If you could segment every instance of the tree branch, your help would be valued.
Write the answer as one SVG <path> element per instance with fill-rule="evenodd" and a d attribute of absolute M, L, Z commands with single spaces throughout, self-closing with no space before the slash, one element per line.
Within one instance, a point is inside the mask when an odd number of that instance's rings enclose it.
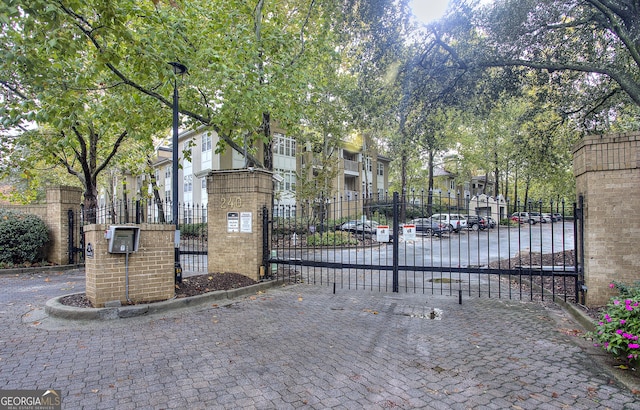
<path fill-rule="evenodd" d="M 477 66 L 482 67 L 522 66 L 537 69 L 543 69 L 551 71 L 574 71 L 588 73 L 595 73 L 605 75 L 616 81 L 635 103 L 640 106 L 640 85 L 636 82 L 631 74 L 607 67 L 603 67 L 591 64 L 573 62 L 561 63 L 533 61 L 518 59 L 497 59 L 477 63 Z"/>
<path fill-rule="evenodd" d="M 118 149 L 122 142 L 128 134 L 128 130 L 124 130 L 118 137 L 111 151 L 105 160 L 94 170 L 93 177 L 97 176 L 103 169 L 107 167 L 112 158 L 116 155 Z"/>
<path fill-rule="evenodd" d="M 1 85 L 19 97 L 24 100 L 28 100 L 27 96 L 20 91 L 15 87 L 11 85 L 7 82 L 3 80 L 1 82 L 0 80 L 0 85 Z"/>
<path fill-rule="evenodd" d="M 170 108 L 173 109 L 173 105 L 171 101 L 160 94 L 154 91 L 149 90 L 132 80 L 110 62 L 106 62 L 105 66 L 125 84 L 148 96 L 153 98 Z M 72 18 L 74 24 L 90 41 L 98 52 L 103 54 L 105 50 L 99 43 L 97 38 L 95 32 L 88 21 L 62 4 L 58 3 L 60 7 L 66 14 Z M 204 125 L 211 127 L 228 145 L 239 153 L 243 153 L 243 149 L 231 139 L 227 137 L 223 134 L 218 126 L 213 123 L 211 119 L 197 114 L 197 113 L 187 110 L 178 108 L 180 113 L 189 117 L 199 122 Z M 260 168 L 264 168 L 263 163 L 252 155 L 247 153 L 247 158 Z"/>

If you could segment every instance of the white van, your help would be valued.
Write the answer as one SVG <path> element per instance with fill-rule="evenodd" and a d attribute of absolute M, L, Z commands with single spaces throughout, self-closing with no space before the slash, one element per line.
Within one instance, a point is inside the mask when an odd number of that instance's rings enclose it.
<path fill-rule="evenodd" d="M 448 226 L 450 232 L 459 232 L 462 230 L 467 228 L 467 220 L 463 215 L 459 214 L 449 214 L 443 213 L 441 214 L 435 214 L 431 216 L 431 219 L 436 222 L 442 223 Z"/>

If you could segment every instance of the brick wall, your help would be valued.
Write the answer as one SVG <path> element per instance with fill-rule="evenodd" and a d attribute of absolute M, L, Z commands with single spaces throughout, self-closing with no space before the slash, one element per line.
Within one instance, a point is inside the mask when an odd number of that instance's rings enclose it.
<path fill-rule="evenodd" d="M 46 204 L 28 205 L 2 205 L 2 208 L 15 210 L 28 214 L 38 215 L 45 223 L 49 231 L 50 239 L 47 256 L 47 260 L 52 263 L 62 265 L 68 264 L 69 260 L 69 252 L 68 237 L 69 233 L 68 216 L 68 211 L 71 210 L 77 213 L 79 211 L 82 198 L 82 189 L 74 187 L 57 186 L 48 188 L 46 192 Z"/>
<path fill-rule="evenodd" d="M 584 260 L 585 282 L 587 287 L 586 302 L 587 306 L 600 306 L 606 304 L 609 298 L 615 294 L 608 286 L 613 280 L 630 284 L 640 279 L 640 260 L 638 253 L 640 238 L 640 133 L 602 135 L 587 136 L 574 148 L 574 174 L 576 178 L 577 196 L 584 196 Z"/>
<path fill-rule="evenodd" d="M 260 267 L 262 263 L 263 250 L 262 245 L 262 209 L 265 205 L 270 210 L 273 191 L 273 181 L 271 173 L 263 170 L 214 171 L 207 177 L 208 207 L 208 271 L 212 273 L 232 272 L 242 274 L 256 280 L 260 280 Z M 237 232 L 234 226 L 235 222 L 229 213 L 239 216 Z M 248 222 L 250 216 L 250 226 L 242 226 L 243 221 Z M 242 218 L 243 214 L 247 217 Z"/>
<path fill-rule="evenodd" d="M 128 262 L 129 300 L 133 303 L 140 303 L 167 300 L 175 296 L 174 277 L 174 225 L 141 224 L 131 226 L 140 226 L 139 252 L 130 253 Z M 85 255 L 86 284 L 86 295 L 95 307 L 103 307 L 105 302 L 118 301 L 124 305 L 128 304 L 126 289 L 126 254 L 114 254 L 108 253 L 108 241 L 105 237 L 105 232 L 110 226 L 101 224 L 85 225 L 85 243 L 88 248 L 90 243 L 94 256 Z"/>

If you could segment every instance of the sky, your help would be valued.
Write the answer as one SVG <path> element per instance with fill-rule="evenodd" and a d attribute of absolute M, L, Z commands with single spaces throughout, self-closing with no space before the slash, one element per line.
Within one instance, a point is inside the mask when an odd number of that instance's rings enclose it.
<path fill-rule="evenodd" d="M 423 23 L 428 23 L 441 17 L 444 13 L 448 4 L 448 0 L 411 0 L 410 5 L 416 18 Z"/>

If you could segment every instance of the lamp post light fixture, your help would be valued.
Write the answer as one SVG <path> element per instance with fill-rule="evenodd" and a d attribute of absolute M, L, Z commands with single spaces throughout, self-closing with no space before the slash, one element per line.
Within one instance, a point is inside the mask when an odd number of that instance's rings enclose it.
<path fill-rule="evenodd" d="M 174 241 L 174 261 L 175 283 L 182 283 L 182 269 L 180 263 L 180 250 L 179 209 L 178 204 L 179 198 L 178 191 L 179 187 L 178 180 L 178 171 L 179 173 L 178 158 L 179 114 L 179 101 L 177 76 L 187 73 L 187 67 L 179 62 L 168 62 L 173 68 L 175 76 L 174 80 L 173 103 L 173 122 L 172 145 L 172 218 L 176 229 Z"/>

